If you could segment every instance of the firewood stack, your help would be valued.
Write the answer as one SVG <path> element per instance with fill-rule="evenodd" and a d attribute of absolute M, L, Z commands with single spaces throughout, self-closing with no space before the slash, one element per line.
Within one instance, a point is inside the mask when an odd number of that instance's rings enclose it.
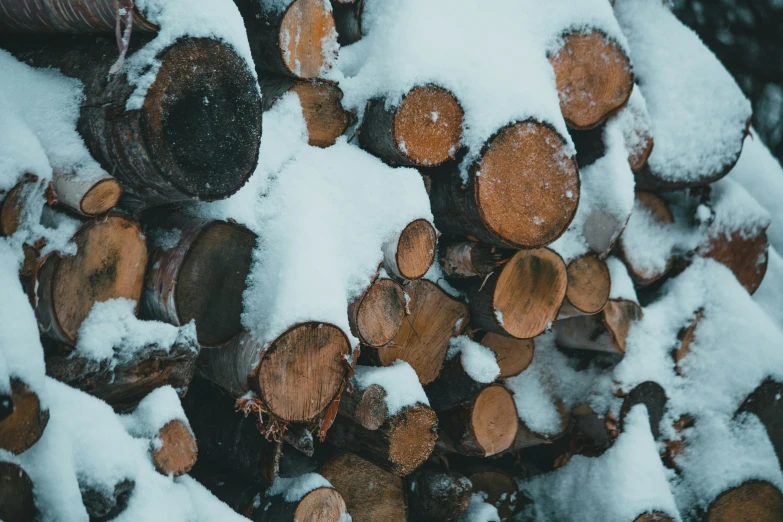
<path fill-rule="evenodd" d="M 96 164 L 25 173 L 0 194 L 0 234 L 25 252 L 18 273 L 37 318 L 47 375 L 110 404 L 130 436 L 145 441 L 154 470 L 170 479 L 189 473 L 238 514 L 256 521 L 397 521 L 604 520 L 617 522 L 783 520 L 783 473 L 759 457 L 783 451 L 783 363 L 752 352 L 783 337 L 748 294 L 783 281 L 766 280 L 769 217 L 730 175 L 749 133 L 750 106 L 721 64 L 660 0 L 556 0 L 546 7 L 559 14 L 537 19 L 544 9 L 536 1 L 509 2 L 506 18 L 517 25 L 508 66 L 526 69 L 535 98 L 502 95 L 511 86 L 473 73 L 470 59 L 400 80 L 374 83 L 372 63 L 336 72 L 338 41 L 350 60 L 384 61 L 378 50 L 429 24 L 427 2 L 366 0 L 234 0 L 245 27 L 238 44 L 210 34 L 169 36 L 166 16 L 128 0 L 0 0 L 0 47 L 32 68 L 55 67 L 84 88 L 76 130 Z M 290 322 L 263 329 L 250 326 L 248 299 L 259 299 L 255 270 L 263 250 L 277 248 L 262 227 L 205 211 L 208 202 L 228 199 L 263 170 L 275 151 L 261 146 L 262 112 L 277 123 L 293 93 L 300 102 L 308 150 L 350 147 L 392 174 L 416 168 L 432 212 L 403 222 L 379 242 L 372 270 L 344 296 L 339 318 L 320 316 L 305 304 Z M 15 522 L 50 516 L 23 456 L 36 448 L 55 414 L 25 373 L 7 372 L 0 346 L 0 521 Z M 91 520 L 111 520 L 125 513 L 145 488 L 130 476 L 98 485 L 87 470 L 77 470 L 81 500 Z M 724 331 L 755 333 L 746 359 L 732 355 L 749 378 L 732 380 L 709 408 L 710 383 L 722 375 L 706 351 L 721 340 Z M 167 416 L 156 415 L 154 402 L 166 385 L 177 391 L 184 409 Z M 127 334 L 110 337 L 109 358 L 96 359 L 91 336 L 122 328 Z M 474 53 L 496 64 L 503 24 Z M 438 20 L 434 30 L 463 34 L 476 30 L 458 16 Z M 394 58 L 425 64 L 443 50 L 437 45 Z M 738 320 L 715 301 L 737 295 Z M 67 228 L 71 248 L 41 231 Z M 479 12 L 496 11 L 454 4 L 450 9 Z M 263 136 L 278 144 L 277 128 L 268 127 Z M 296 285 L 282 276 L 267 289 Z"/>

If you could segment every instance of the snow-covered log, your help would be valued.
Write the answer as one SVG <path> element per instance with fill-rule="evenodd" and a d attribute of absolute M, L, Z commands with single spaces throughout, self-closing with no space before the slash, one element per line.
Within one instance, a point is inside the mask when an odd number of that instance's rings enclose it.
<path fill-rule="evenodd" d="M 363 345 L 378 347 L 388 344 L 398 333 L 406 314 L 404 288 L 399 284 L 388 277 L 377 277 L 366 290 L 348 306 L 348 317 L 352 335 L 356 336 Z"/>
<path fill-rule="evenodd" d="M 464 475 L 456 471 L 448 471 L 435 468 L 418 469 L 407 480 L 407 496 L 409 508 L 415 521 L 422 522 L 430 522 L 455 519 L 463 513 L 469 506 L 473 489 L 471 481 Z"/>
<path fill-rule="evenodd" d="M 665 276 L 671 268 L 674 260 L 674 254 L 671 240 L 666 240 L 665 235 L 673 236 L 671 227 L 675 220 L 671 209 L 667 202 L 659 196 L 651 192 L 637 191 L 635 194 L 634 209 L 630 219 L 619 241 L 619 251 L 631 277 L 636 285 L 645 286 L 650 284 Z"/>
<path fill-rule="evenodd" d="M 485 277 L 511 257 L 513 251 L 496 247 L 497 246 L 471 241 L 463 241 L 461 242 L 441 242 L 439 246 L 439 262 L 442 270 L 445 275 L 452 278 Z"/>
<path fill-rule="evenodd" d="M 399 235 L 388 241 L 383 245 L 384 261 L 384 267 L 388 272 L 396 277 L 409 280 L 421 279 L 427 272 L 435 260 L 437 244 L 437 233 L 431 223 L 425 219 L 417 219 L 406 226 Z"/>
<path fill-rule="evenodd" d="M 558 314 L 558 320 L 583 315 L 591 315 L 601 312 L 608 301 L 611 287 L 611 277 L 606 263 L 595 255 L 588 253 L 576 258 L 567 264 L 567 283 L 565 300 Z"/>
<path fill-rule="evenodd" d="M 274 484 L 266 491 L 261 508 L 254 519 L 258 522 L 295 522 L 312 520 L 322 522 L 342 522 L 346 520 L 347 514 L 346 504 L 341 494 L 322 476 L 316 473 L 309 473 L 293 478 L 277 478 Z"/>
<path fill-rule="evenodd" d="M 39 514 L 34 502 L 34 485 L 23 467 L 11 459 L 0 457 L 0 520 L 7 522 L 28 522 L 35 519 Z"/>
<path fill-rule="evenodd" d="M 41 1 L 19 0 L 1 0 L 0 5 L 0 32 L 21 33 L 91 33 L 96 32 L 113 33 L 117 24 L 117 19 L 120 15 L 119 9 L 129 10 L 127 20 L 131 22 L 134 31 L 157 31 L 157 26 L 145 18 L 132 1 L 124 0 L 118 4 L 117 0 L 82 0 L 78 2 L 67 0 L 45 0 Z M 127 16 L 123 13 L 123 24 Z"/>
<path fill-rule="evenodd" d="M 535 339 L 517 339 L 498 334 L 491 332 L 484 332 L 475 337 L 482 345 L 488 348 L 494 353 L 500 372 L 498 378 L 503 379 L 509 378 L 518 375 L 527 369 L 532 362 L 535 350 Z"/>

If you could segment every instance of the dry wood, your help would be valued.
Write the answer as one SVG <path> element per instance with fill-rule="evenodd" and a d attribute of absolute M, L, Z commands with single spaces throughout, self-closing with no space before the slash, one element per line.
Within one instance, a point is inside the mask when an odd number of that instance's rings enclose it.
<path fill-rule="evenodd" d="M 759 480 L 751 480 L 723 492 L 712 502 L 703 518 L 703 522 L 732 522 L 743 520 L 758 522 L 775 522 L 783 520 L 783 495 L 777 487 L 768 482 Z"/>
<path fill-rule="evenodd" d="M 566 299 L 558 314 L 558 319 L 564 319 L 575 316 L 596 314 L 603 309 L 609 298 L 611 286 L 611 280 L 609 270 L 606 263 L 593 254 L 588 253 L 573 260 L 567 265 L 567 278 Z"/>
<path fill-rule="evenodd" d="M 353 119 L 353 115 L 345 110 L 342 105 L 343 92 L 336 83 L 325 80 L 316 79 L 305 81 L 300 81 L 284 76 L 267 74 L 260 76 L 259 82 L 263 95 L 263 107 L 265 111 L 271 109 L 277 101 L 285 94 L 289 92 L 296 93 L 300 101 L 308 133 L 308 141 L 311 146 L 328 147 L 334 144 L 339 136 L 343 134 Z"/>
<path fill-rule="evenodd" d="M 436 166 L 455 158 L 459 146 L 462 130 L 463 110 L 454 95 L 445 89 L 431 84 L 412 88 L 395 107 L 387 108 L 387 99 L 373 99 L 368 103 L 359 135 L 359 142 L 362 147 L 392 165 Z"/>
<path fill-rule="evenodd" d="M 531 338 L 543 332 L 556 317 L 566 295 L 567 281 L 567 272 L 566 265 L 558 254 L 551 250 L 545 248 L 519 251 L 507 262 L 483 280 L 479 279 L 472 280 L 466 288 L 473 326 L 492 332 L 519 338 Z"/>
<path fill-rule="evenodd" d="M 329 460 L 320 468 L 319 473 L 324 476 L 343 497 L 354 522 L 398 522 L 406 520 L 408 511 L 403 479 L 349 452 L 340 452 Z"/>
<path fill-rule="evenodd" d="M 337 36 L 334 19 L 329 5 L 321 0 L 294 0 L 284 9 L 279 11 L 272 7 L 253 0 L 234 0 L 244 19 L 253 59 L 257 67 L 265 71 L 286 75 L 296 78 L 306 79 L 318 77 L 329 69 L 336 58 L 336 40 Z"/>
<path fill-rule="evenodd" d="M 49 411 L 42 408 L 38 395 L 23 382 L 16 378 L 11 378 L 11 400 L 13 407 L 13 412 L 0 421 L 0 449 L 16 454 L 22 453 L 31 447 L 41 438 L 49 420 Z"/>
<path fill-rule="evenodd" d="M 401 328 L 390 345 L 379 348 L 369 348 L 364 350 L 362 355 L 365 360 L 374 365 L 389 366 L 398 359 L 408 362 L 416 372 L 422 384 L 427 384 L 436 378 L 445 358 L 450 338 L 455 335 L 459 335 L 468 322 L 468 307 L 462 302 L 450 296 L 430 281 L 422 279 L 411 283 L 404 288 L 409 297 L 408 308 L 410 313 L 404 318 Z"/>
<path fill-rule="evenodd" d="M 247 416 L 235 411 L 235 401 L 216 387 L 202 381 L 196 381 L 182 403 L 199 446 L 200 456 L 211 462 L 227 466 L 263 487 L 269 487 L 278 475 L 282 448 L 282 443 L 268 441 L 259 431 L 257 425 L 257 416 Z"/>
<path fill-rule="evenodd" d="M 628 270 L 628 272 L 636 285 L 641 286 L 647 286 L 665 276 L 671 269 L 674 261 L 673 256 L 668 259 L 664 270 L 655 270 L 635 265 L 633 257 L 629 254 L 624 235 L 621 235 L 619 241 L 619 252 Z M 668 204 L 659 196 L 654 193 L 636 190 L 635 195 L 635 202 L 644 212 L 649 213 L 653 222 L 658 226 L 664 226 L 674 223 L 674 216 Z M 634 238 L 637 243 L 639 238 Z"/>
<path fill-rule="evenodd" d="M 199 373 L 239 397 L 254 390 L 263 406 L 264 411 L 283 421 L 304 422 L 312 420 L 328 406 L 340 393 L 350 369 L 345 358 L 352 352 L 346 335 L 338 327 L 325 323 L 309 322 L 294 325 L 271 342 L 264 346 L 247 332 L 241 333 L 220 347 L 203 350 L 200 360 Z"/>
<path fill-rule="evenodd" d="M 156 443 L 152 445 L 150 451 L 156 470 L 165 475 L 171 474 L 176 478 L 190 471 L 196 461 L 198 452 L 195 437 L 187 425 L 182 421 L 177 419 L 169 422 L 160 429 L 156 437 Z"/>
<path fill-rule="evenodd" d="M 135 407 L 149 392 L 161 386 L 170 385 L 184 396 L 196 370 L 196 361 L 200 348 L 190 337 L 180 335 L 172 346 L 150 346 L 139 350 L 137 356 L 130 360 L 116 361 L 105 360 L 99 361 L 70 352 L 69 347 L 63 348 L 61 354 L 46 357 L 46 371 L 47 375 L 109 403 L 117 411 L 126 411 Z"/>
<path fill-rule="evenodd" d="M 127 508 L 129 500 L 135 488 L 135 481 L 128 479 L 119 480 L 111 487 L 97 487 L 84 481 L 88 478 L 86 477 L 79 477 L 79 485 L 83 504 L 90 518 L 90 522 L 107 522 L 117 517 Z"/>
<path fill-rule="evenodd" d="M 450 520 L 457 518 L 466 511 L 470 503 L 473 488 L 469 479 L 459 472 L 434 469 L 422 469 L 415 472 L 408 478 L 408 501 L 410 508 L 412 522 L 432 522 Z"/>
<path fill-rule="evenodd" d="M 262 502 L 263 509 L 257 510 L 253 519 L 256 522 L 343 522 L 347 513 L 346 504 L 341 494 L 335 488 L 319 487 L 304 495 L 301 499 L 293 501 L 286 500 L 284 494 L 265 498 Z"/>
<path fill-rule="evenodd" d="M 339 409 L 339 414 L 346 416 L 362 426 L 368 430 L 377 430 L 386 422 L 389 416 L 386 402 L 387 392 L 380 384 L 372 384 L 365 389 L 361 390 L 354 384 L 350 389 L 345 391 L 341 397 Z"/>
<path fill-rule="evenodd" d="M 737 413 L 749 412 L 758 417 L 766 429 L 770 440 L 783 467 L 783 413 L 783 384 L 769 378 L 764 381 L 749 395 L 738 409 Z"/>
<path fill-rule="evenodd" d="M 514 122 L 501 129 L 485 143 L 479 156 L 468 170 L 468 182 L 464 185 L 457 165 L 444 166 L 444 171 L 433 177 L 431 201 L 436 226 L 447 239 L 461 240 L 468 236 L 487 243 L 503 247 L 522 248 L 533 248 L 545 246 L 561 236 L 573 219 L 579 200 L 580 184 L 576 162 L 567 156 L 565 140 L 550 125 L 531 120 Z"/>
<path fill-rule="evenodd" d="M 7 522 L 29 522 L 36 519 L 39 514 L 34 502 L 33 482 L 21 466 L 12 462 L 0 460 L 0 520 Z"/>
<path fill-rule="evenodd" d="M 25 209 L 29 204 L 29 198 L 36 189 L 38 179 L 36 175 L 27 174 L 12 188 L 5 194 L 0 193 L 0 236 L 10 236 L 16 232 L 21 224 L 24 216 Z M 43 198 L 41 198 L 40 205 L 43 206 Z"/>
<path fill-rule="evenodd" d="M 576 129 L 588 129 L 596 126 L 625 106 L 633 90 L 634 78 L 630 60 L 617 43 L 601 32 L 596 30 L 587 32 L 571 32 L 562 37 L 563 45 L 548 58 L 554 69 L 562 113 L 569 126 Z"/>
<path fill-rule="evenodd" d="M 354 43 L 362 38 L 362 16 L 364 4 L 364 0 L 332 0 L 332 4 L 333 14 L 338 35 L 338 42 L 341 46 L 345 46 Z"/>
<path fill-rule="evenodd" d="M 89 217 L 96 216 L 107 212 L 117 205 L 122 193 L 122 188 L 117 180 L 104 172 L 67 172 L 53 171 L 53 188 L 58 204 L 63 204 L 79 214 Z"/>
<path fill-rule="evenodd" d="M 623 299 L 610 299 L 602 311 L 596 315 L 576 317 L 557 322 L 555 328 L 558 344 L 565 348 L 596 351 L 624 355 L 626 347 L 626 340 L 631 324 L 642 317 L 642 309 L 637 303 Z"/>
<path fill-rule="evenodd" d="M 439 259 L 440 265 L 445 275 L 452 278 L 463 278 L 480 276 L 485 277 L 510 258 L 513 252 L 507 249 L 502 249 L 495 246 L 471 241 L 442 243 L 439 246 Z"/>
<path fill-rule="evenodd" d="M 177 214 L 157 223 L 157 228 L 152 233 L 150 263 L 143 296 L 143 315 L 179 326 L 195 320 L 198 340 L 204 347 L 219 346 L 241 332 L 242 293 L 244 292 L 257 236 L 243 227 L 232 223 L 208 220 Z"/>
<path fill-rule="evenodd" d="M 500 370 L 499 379 L 505 379 L 518 375 L 528 368 L 532 362 L 535 349 L 535 343 L 534 339 L 517 339 L 498 334 L 491 332 L 486 332 L 479 340 L 480 344 L 490 349 L 495 355 L 496 360 Z"/>
<path fill-rule="evenodd" d="M 441 412 L 455 407 L 469 400 L 492 383 L 478 382 L 471 377 L 467 370 L 462 351 L 458 354 L 445 361 L 436 379 L 424 387 L 427 396 L 434 411 Z"/>
<path fill-rule="evenodd" d="M 752 295 L 761 284 L 766 273 L 768 261 L 768 241 L 765 229 L 755 233 L 739 230 L 728 234 L 721 233 L 715 235 L 706 243 L 697 248 L 697 253 L 704 257 L 713 259 L 726 266 L 732 271 L 742 286 Z"/>
<path fill-rule="evenodd" d="M 261 109 L 256 81 L 244 62 L 229 46 L 216 40 L 203 38 L 182 38 L 159 54 L 160 67 L 140 110 L 126 110 L 126 102 L 135 89 L 129 82 L 125 73 L 108 76 L 108 70 L 118 55 L 114 38 L 89 37 L 77 39 L 62 39 L 45 46 L 20 44 L 18 49 L 11 49 L 19 59 L 37 67 L 54 67 L 84 83 L 85 96 L 77 128 L 93 157 L 122 184 L 124 204 L 138 208 L 181 201 L 222 199 L 236 192 L 249 178 L 257 166 L 261 131 Z M 130 45 L 134 51 L 147 43 L 152 36 L 142 35 Z"/>
<path fill-rule="evenodd" d="M 0 33 L 73 33 L 80 34 L 94 32 L 114 33 L 118 12 L 117 0 L 0 0 Z M 143 16 L 131 1 L 133 31 L 154 31 L 158 28 Z"/>
<path fill-rule="evenodd" d="M 349 305 L 348 312 L 349 323 L 352 334 L 358 338 L 363 345 L 379 347 L 387 344 L 397 335 L 405 316 L 405 294 L 402 286 L 390 279 L 381 277 L 372 282 L 362 295 L 358 297 Z"/>
<path fill-rule="evenodd" d="M 502 452 L 511 446 L 517 434 L 518 424 L 516 407 L 511 393 L 500 385 L 493 385 L 484 389 L 473 399 L 457 407 L 439 414 L 439 424 L 442 430 L 438 443 L 444 450 L 470 456 L 487 457 Z"/>
<path fill-rule="evenodd" d="M 422 278 L 434 262 L 437 244 L 437 234 L 431 223 L 424 219 L 417 219 L 407 225 L 399 236 L 383 245 L 384 259 L 384 268 L 391 274 L 399 278 L 413 280 Z"/>
<path fill-rule="evenodd" d="M 124 298 L 138 302 L 141 296 L 148 253 L 145 238 L 138 224 L 126 215 L 118 213 L 112 213 L 86 222 L 78 229 L 73 239 L 77 246 L 77 254 L 70 256 L 61 256 L 55 253 L 43 260 L 34 278 L 37 301 L 35 309 L 41 331 L 51 339 L 71 345 L 75 345 L 78 329 L 91 310 L 94 303 L 116 298 Z"/>
<path fill-rule="evenodd" d="M 486 502 L 496 507 L 501 520 L 507 520 L 517 512 L 517 505 L 521 495 L 515 479 L 506 472 L 496 467 L 484 464 L 470 466 L 463 471 L 472 484 L 474 493 L 486 494 Z"/>

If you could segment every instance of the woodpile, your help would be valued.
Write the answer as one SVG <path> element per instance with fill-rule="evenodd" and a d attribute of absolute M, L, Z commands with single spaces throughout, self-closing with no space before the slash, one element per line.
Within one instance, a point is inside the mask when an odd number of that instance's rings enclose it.
<path fill-rule="evenodd" d="M 473 103 L 455 83 L 421 79 L 400 93 L 374 94 L 357 107 L 348 105 L 357 88 L 331 74 L 340 48 L 369 37 L 364 0 L 237 1 L 255 68 L 249 69 L 241 52 L 219 38 L 182 37 L 160 48 L 143 100 L 135 103 L 137 81 L 124 69 L 110 73 L 118 52 L 110 33 L 129 27 L 129 60 L 161 29 L 130 1 L 0 0 L 0 46 L 33 67 L 53 67 L 84 85 L 77 132 L 105 172 L 54 171 L 44 199 L 38 176 L 29 173 L 0 193 L 0 237 L 22 237 L 28 259 L 20 272 L 41 333 L 47 376 L 103 400 L 127 421 L 129 434 L 149 445 L 146 455 L 160 476 L 192 476 L 236 512 L 254 521 L 403 522 L 467 521 L 482 509 L 499 520 L 580 520 L 573 512 L 551 508 L 560 493 L 586 487 L 573 503 L 585 502 L 584 520 L 639 522 L 686 520 L 771 522 L 783 519 L 783 493 L 770 477 L 749 477 L 734 469 L 715 488 L 689 454 L 707 446 L 708 420 L 683 415 L 673 427 L 672 383 L 640 372 L 640 337 L 651 328 L 671 337 L 662 357 L 645 359 L 677 383 L 689 378 L 688 360 L 704 348 L 709 309 L 680 310 L 676 326 L 655 305 L 684 272 L 714 260 L 728 268 L 748 293 L 756 292 L 766 275 L 769 219 L 732 212 L 737 188 L 724 179 L 741 153 L 747 122 L 729 111 L 703 116 L 729 136 L 697 154 L 722 156 L 686 173 L 691 163 L 674 161 L 685 146 L 666 134 L 671 75 L 656 81 L 650 59 L 630 52 L 636 43 L 666 45 L 626 8 L 602 6 L 617 34 L 592 26 L 562 25 L 556 44 L 538 57 L 553 74 L 546 100 L 557 100 L 555 116 L 509 108 L 505 124 L 471 129 Z M 419 169 L 433 214 L 404 220 L 394 233 L 381 239 L 374 263 L 360 281 L 347 281 L 342 321 L 317 318 L 306 306 L 296 320 L 266 328 L 248 316 L 248 299 L 279 299 L 258 290 L 259 250 L 274 251 L 262 228 L 240 223 L 199 203 L 227 199 L 267 165 L 259 154 L 262 116 L 294 93 L 300 101 L 309 146 L 325 150 L 349 143 L 389 166 Z M 0 369 L 0 520 L 31 521 L 37 516 L 35 483 L 16 459 L 39 442 L 51 418 L 47 403 L 32 384 L 12 374 L 6 387 Z M 130 351 L 127 338 L 112 339 L 111 356 L 98 361 L 84 346 L 87 326 L 100 303 L 132 301 L 132 319 L 147 325 L 165 323 L 172 335 L 144 338 Z M 731 423 L 757 423 L 780 458 L 783 447 L 779 374 L 771 372 L 731 409 Z M 99 489 L 82 476 L 81 500 L 91 520 L 111 520 L 123 513 L 140 486 L 124 476 Z M 36 209 L 35 226 L 69 219 L 73 249 L 50 246 L 46 234 L 18 236 L 30 207 Z M 146 410 L 144 399 L 161 387 L 172 386 L 181 399 L 186 417 L 157 418 Z M 664 462 L 701 496 L 690 505 L 678 505 L 667 484 Z M 623 483 L 622 472 L 636 443 L 645 467 Z M 649 483 L 666 493 L 646 504 L 634 496 Z M 677 68 L 702 60 L 702 48 Z M 276 285 L 297 285 L 282 272 Z M 655 1 L 667 25 L 671 13 Z M 606 490 L 593 485 L 606 472 Z"/>

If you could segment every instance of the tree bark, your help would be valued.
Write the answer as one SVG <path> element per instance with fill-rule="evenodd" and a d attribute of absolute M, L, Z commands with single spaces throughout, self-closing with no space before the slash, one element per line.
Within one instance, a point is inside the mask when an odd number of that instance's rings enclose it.
<path fill-rule="evenodd" d="M 249 178 L 257 166 L 261 132 L 261 109 L 256 81 L 243 60 L 226 45 L 216 40 L 201 38 L 180 39 L 160 54 L 161 65 L 140 109 L 126 110 L 126 103 L 135 89 L 124 72 L 110 77 L 108 72 L 118 53 L 113 39 L 101 37 L 79 38 L 61 38 L 46 46 L 9 42 L 9 49 L 21 60 L 38 67 L 53 67 L 83 83 L 85 96 L 77 128 L 93 157 L 122 184 L 125 205 L 137 208 L 183 201 L 223 199 L 236 192 Z M 152 36 L 142 36 L 131 45 L 134 51 L 150 40 Z"/>
<path fill-rule="evenodd" d="M 38 395 L 18 378 L 11 378 L 11 403 L 13 407 L 13 412 L 6 416 L 0 423 L 0 449 L 5 450 L 13 454 L 19 454 L 30 448 L 41 438 L 49 420 L 49 410 L 42 408 Z"/>
<path fill-rule="evenodd" d="M 446 276 L 452 278 L 486 277 L 509 259 L 513 255 L 513 251 L 499 248 L 495 246 L 471 241 L 442 243 L 439 246 L 439 260 L 441 268 Z"/>
<path fill-rule="evenodd" d="M 0 0 L 0 11 L 4 12 L 0 20 L 0 32 L 9 33 L 73 33 L 78 34 L 98 32 L 114 33 L 119 9 L 116 0 L 82 0 L 78 2 L 67 0 Z M 135 5 L 132 9 L 133 31 L 156 31 L 158 28 L 141 14 Z"/>
<path fill-rule="evenodd" d="M 358 338 L 363 345 L 378 347 L 385 345 L 392 341 L 399 331 L 405 316 L 405 294 L 401 285 L 388 278 L 376 278 L 362 295 L 358 297 L 349 305 L 348 312 L 349 323 L 352 334 Z"/>
<path fill-rule="evenodd" d="M 384 259 L 384 268 L 392 275 L 401 279 L 414 280 L 422 278 L 432 265 L 435 259 L 437 244 L 437 234 L 431 223 L 424 219 L 417 219 L 407 225 L 399 236 L 383 245 Z"/>
<path fill-rule="evenodd" d="M 63 204 L 73 211 L 83 216 L 90 217 L 96 216 L 107 212 L 117 205 L 123 190 L 118 181 L 104 172 L 74 172 L 68 173 L 56 171 L 53 174 L 53 188 L 58 204 Z"/>
<path fill-rule="evenodd" d="M 560 417 L 560 425 L 558 431 L 550 434 L 537 432 L 529 428 L 524 421 L 518 418 L 518 428 L 513 442 L 509 447 L 509 451 L 514 451 L 541 445 L 544 444 L 550 444 L 563 436 L 566 432 L 568 428 L 570 419 L 570 413 L 567 409 L 562 401 L 556 400 L 555 406 Z"/>
<path fill-rule="evenodd" d="M 419 469 L 408 478 L 407 496 L 413 522 L 435 522 L 455 519 L 466 511 L 470 503 L 473 488 L 470 480 L 461 473 L 454 471 L 443 471 L 436 469 Z"/>
<path fill-rule="evenodd" d="M 485 143 L 479 156 L 468 169 L 468 181 L 464 184 L 457 164 L 446 164 L 432 179 L 431 203 L 436 226 L 446 239 L 462 240 L 466 237 L 501 247 L 520 248 L 538 248 L 551 243 L 563 234 L 573 219 L 579 201 L 580 183 L 576 161 L 566 154 L 566 142 L 550 125 L 531 120 L 512 123 L 501 129 Z"/>
<path fill-rule="evenodd" d="M 320 487 L 306 494 L 300 499 L 293 501 L 287 501 L 284 495 L 268 497 L 262 501 L 263 509 L 255 511 L 256 516 L 252 519 L 256 522 L 292 522 L 307 521 L 330 522 L 342 522 L 347 513 L 346 504 L 339 492 L 335 488 Z"/>
<path fill-rule="evenodd" d="M 611 277 L 606 263 L 595 255 L 589 253 L 572 260 L 567 267 L 567 284 L 565 300 L 558 314 L 558 320 L 583 315 L 591 315 L 601 312 L 609 299 L 611 284 Z"/>
<path fill-rule="evenodd" d="M 332 6 L 335 23 L 338 36 L 338 43 L 342 46 L 346 46 L 360 40 L 363 36 L 362 27 L 362 16 L 364 4 L 364 0 L 350 0 L 346 1 L 340 0 L 332 0 Z"/>
<path fill-rule="evenodd" d="M 623 356 L 626 348 L 626 340 L 631 324 L 642 317 L 642 309 L 637 303 L 623 299 L 610 299 L 602 311 L 598 314 L 587 316 L 575 317 L 557 322 L 555 326 L 557 344 L 565 348 L 606 352 Z"/>
<path fill-rule="evenodd" d="M 455 158 L 459 147 L 462 132 L 463 118 L 463 110 L 455 96 L 446 89 L 433 85 L 423 85 L 411 89 L 395 107 L 388 107 L 386 99 L 380 98 L 369 100 L 359 134 L 359 142 L 363 148 L 392 165 L 406 165 L 423 167 L 436 166 Z"/>
<path fill-rule="evenodd" d="M 441 412 L 455 407 L 467 401 L 474 397 L 491 383 L 478 382 L 471 377 L 466 369 L 462 352 L 445 361 L 436 379 L 424 387 L 425 392 L 434 411 Z"/>
<path fill-rule="evenodd" d="M 665 390 L 657 383 L 653 381 L 645 381 L 633 388 L 624 398 L 620 413 L 620 429 L 622 430 L 623 424 L 625 417 L 636 404 L 644 404 L 648 414 L 651 433 L 654 439 L 658 440 L 660 436 L 660 424 L 665 412 L 666 405 L 668 400 Z"/>
<path fill-rule="evenodd" d="M 33 483 L 28 475 L 22 467 L 10 461 L 2 460 L 0 464 L 0 520 L 7 522 L 28 522 L 34 520 L 40 515 L 34 501 Z"/>
<path fill-rule="evenodd" d="M 263 497 L 262 488 L 259 484 L 238 474 L 233 470 L 229 471 L 209 463 L 199 461 L 189 474 L 211 492 L 219 500 L 227 505 L 236 512 L 251 520 L 254 519 L 256 509 L 262 506 L 261 502 Z"/>
<path fill-rule="evenodd" d="M 535 349 L 535 343 L 534 339 L 517 339 L 490 332 L 486 332 L 480 337 L 476 338 L 482 345 L 490 349 L 495 355 L 496 360 L 500 369 L 500 374 L 497 379 L 506 379 L 520 374 L 527 369 L 532 362 Z"/>

